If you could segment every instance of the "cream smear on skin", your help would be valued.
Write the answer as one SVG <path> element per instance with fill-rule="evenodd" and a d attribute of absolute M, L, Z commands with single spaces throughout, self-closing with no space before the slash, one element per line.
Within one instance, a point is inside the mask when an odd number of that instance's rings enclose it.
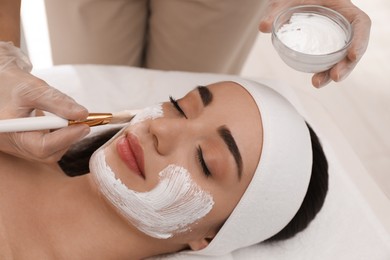
<path fill-rule="evenodd" d="M 302 53 L 318 55 L 331 53 L 339 50 L 344 47 L 347 41 L 347 37 L 341 27 L 330 19 L 324 16 L 311 13 L 297 13 L 292 15 L 289 22 L 280 28 L 277 33 L 278 38 L 287 46 L 292 49 Z"/>
<path fill-rule="evenodd" d="M 161 239 L 166 239 L 176 234 L 189 230 L 189 226 L 205 216 L 211 211 L 214 203 L 212 196 L 203 190 L 191 179 L 190 174 L 185 168 L 172 164 L 163 169 L 159 173 L 159 183 L 151 190 L 147 192 L 137 192 L 130 189 L 118 178 L 107 163 L 103 147 L 94 153 L 90 161 L 90 168 L 96 182 L 100 191 L 113 206 L 118 210 L 120 214 L 141 231 L 150 236 Z M 136 115 L 130 124 L 133 125 L 148 119 L 154 119 L 163 116 L 162 104 L 146 108 Z"/>
<path fill-rule="evenodd" d="M 138 113 L 135 116 L 130 122 L 130 125 L 134 125 L 148 119 L 152 119 L 152 120 L 163 116 L 163 113 L 162 104 L 155 104 L 157 105 L 150 106 L 142 110 Z"/>

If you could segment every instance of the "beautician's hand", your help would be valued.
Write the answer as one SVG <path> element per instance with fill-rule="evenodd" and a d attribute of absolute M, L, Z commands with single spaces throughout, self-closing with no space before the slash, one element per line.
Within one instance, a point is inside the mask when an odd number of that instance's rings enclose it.
<path fill-rule="evenodd" d="M 47 111 L 68 119 L 78 120 L 85 119 L 89 112 L 83 107 L 79 105 L 71 98 L 57 90 L 47 85 L 47 83 L 35 77 L 28 72 L 31 70 L 31 65 L 27 57 L 22 54 L 19 49 L 15 47 L 10 43 L 0 42 L 0 119 L 4 119 L 22 117 L 28 117 L 33 110 L 36 109 Z M 0 151 L 31 160 L 45 162 L 55 162 L 59 160 L 72 143 L 76 142 L 89 133 L 89 127 L 85 125 L 77 125 L 58 130 L 53 132 L 40 132 L 0 133 Z"/>
<path fill-rule="evenodd" d="M 354 29 L 352 42 L 349 48 L 346 58 L 341 61 L 332 67 L 330 70 L 314 74 L 312 78 L 312 84 L 316 87 L 321 87 L 327 84 L 332 80 L 337 82 L 342 80 L 347 77 L 359 61 L 365 52 L 368 46 L 371 23 L 369 16 L 357 7 L 349 0 L 269 0 L 265 17 L 261 20 L 259 28 L 261 32 L 270 33 L 274 19 L 278 13 L 287 8 L 298 5 L 309 4 L 321 5 L 332 9 L 340 13 L 346 17 L 353 26 Z"/>

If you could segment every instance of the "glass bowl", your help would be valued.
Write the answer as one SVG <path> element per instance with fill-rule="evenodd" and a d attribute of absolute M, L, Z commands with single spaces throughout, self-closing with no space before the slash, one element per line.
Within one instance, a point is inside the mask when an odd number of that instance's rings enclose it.
<path fill-rule="evenodd" d="M 325 7 L 314 5 L 301 5 L 284 10 L 275 18 L 272 29 L 272 42 L 274 47 L 283 61 L 291 67 L 299 71 L 311 73 L 315 73 L 325 71 L 329 69 L 346 56 L 348 47 L 350 46 L 353 34 L 352 26 L 344 16 L 333 10 Z M 322 32 L 314 30 L 308 30 L 297 27 L 289 32 L 290 41 L 289 42 L 282 38 L 282 33 L 286 33 L 285 26 L 291 25 L 297 17 L 314 18 L 318 21 L 326 22 L 320 26 L 327 31 Z M 325 52 L 309 50 L 308 47 L 312 49 L 331 49 L 330 47 L 322 46 L 326 39 L 331 33 L 336 34 L 341 39 L 337 39 L 339 44 L 338 48 Z M 303 52 L 302 47 L 304 45 L 306 49 Z M 315 23 L 309 23 L 311 27 Z M 297 47 L 301 45 L 301 50 Z M 294 40 L 296 43 L 293 47 Z M 305 32 L 305 35 L 301 34 Z"/>

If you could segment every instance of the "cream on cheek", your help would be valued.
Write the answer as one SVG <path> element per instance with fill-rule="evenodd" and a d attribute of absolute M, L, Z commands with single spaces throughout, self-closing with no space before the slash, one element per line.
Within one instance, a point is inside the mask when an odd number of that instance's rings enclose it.
<path fill-rule="evenodd" d="M 189 226 L 205 216 L 210 212 L 214 204 L 213 198 L 210 194 L 203 190 L 191 179 L 190 174 L 185 168 L 173 164 L 169 165 L 158 173 L 159 177 L 159 182 L 153 189 L 147 192 L 137 192 L 130 189 L 118 178 L 107 163 L 103 147 L 93 154 L 90 163 L 90 169 L 100 191 L 111 204 L 117 209 L 120 214 L 141 231 L 150 236 L 161 239 L 165 239 L 171 237 L 175 234 L 189 230 Z M 138 123 L 147 119 L 153 119 L 163 116 L 161 105 L 147 108 L 139 114 L 132 120 L 132 124 Z"/>

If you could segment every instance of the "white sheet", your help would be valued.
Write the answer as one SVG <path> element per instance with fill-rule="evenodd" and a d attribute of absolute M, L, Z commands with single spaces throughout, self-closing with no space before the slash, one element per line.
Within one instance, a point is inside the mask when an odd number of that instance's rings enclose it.
<path fill-rule="evenodd" d="M 307 229 L 292 239 L 273 245 L 257 245 L 239 250 L 229 255 L 216 258 L 191 256 L 181 253 L 155 259 L 187 259 L 191 260 L 212 259 L 300 259 L 367 259 L 380 260 L 390 259 L 390 236 L 367 202 L 355 185 L 347 171 L 354 165 L 361 164 L 356 160 L 340 161 L 337 151 L 345 149 L 345 142 L 332 142 L 332 140 L 343 140 L 336 131 L 323 131 L 317 127 L 333 123 L 323 113 L 321 117 L 321 124 L 316 124 L 316 120 L 309 120 L 316 117 L 310 107 L 305 107 L 289 87 L 279 82 L 267 80 L 258 80 L 267 84 L 288 96 L 291 102 L 307 117 L 321 139 L 330 164 L 330 183 L 329 192 L 323 208 L 317 217 Z M 141 108 L 167 99 L 170 94 L 178 98 L 197 85 L 235 78 L 231 76 L 210 74 L 156 71 L 125 67 L 89 66 L 60 66 L 49 69 L 33 72 L 50 84 L 69 94 L 93 112 L 111 112 L 127 109 Z M 384 209 L 389 213 L 389 208 Z"/>

